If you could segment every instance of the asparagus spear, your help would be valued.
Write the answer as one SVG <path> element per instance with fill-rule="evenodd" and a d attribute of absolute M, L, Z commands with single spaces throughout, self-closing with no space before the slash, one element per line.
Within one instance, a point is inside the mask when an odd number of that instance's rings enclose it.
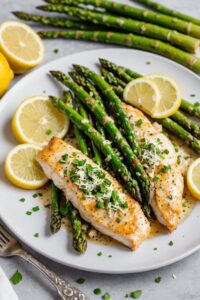
<path fill-rule="evenodd" d="M 116 77 L 106 69 L 102 67 L 101 68 L 101 73 L 104 79 L 111 85 L 125 87 L 126 85 L 126 83 L 120 79 L 121 78 Z"/>
<path fill-rule="evenodd" d="M 55 186 L 53 182 L 51 184 L 51 213 L 50 228 L 52 233 L 55 233 L 60 229 L 61 225 L 61 221 L 62 217 L 59 210 L 60 200 L 60 195 L 59 191 L 56 186 Z"/>
<path fill-rule="evenodd" d="M 18 18 L 27 21 L 31 21 L 36 23 L 45 25 L 49 26 L 58 27 L 68 28 L 86 30 L 94 30 L 105 29 L 105 26 L 98 27 L 94 25 L 92 26 L 89 24 L 85 22 L 75 21 L 70 19 L 62 18 L 56 18 L 52 17 L 42 16 L 39 15 L 26 13 L 27 12 L 13 11 L 15 12 L 11 12 Z"/>
<path fill-rule="evenodd" d="M 61 82 L 73 91 L 76 95 L 94 114 L 100 123 L 104 126 L 108 133 L 110 137 L 124 155 L 132 173 L 138 181 L 140 189 L 145 201 L 148 203 L 149 199 L 149 183 L 148 178 L 142 166 L 134 152 L 132 150 L 128 143 L 114 123 L 112 119 L 107 115 L 105 111 L 98 103 L 95 99 L 90 96 L 87 92 L 82 89 L 75 83 L 70 80 L 64 73 L 57 71 L 51 71 L 51 73 L 57 80 Z M 115 96 L 115 99 L 113 103 L 115 103 L 119 110 L 120 117 L 122 117 L 121 108 L 120 109 L 121 104 L 120 100 L 116 96 L 112 94 L 112 90 L 108 84 L 98 75 L 88 70 L 87 74 L 90 78 L 95 80 L 95 83 L 99 84 L 99 88 L 105 88 L 110 95 Z M 131 126 L 130 130 L 130 134 L 132 133 L 134 140 L 135 138 L 132 132 L 133 131 Z M 83 68 L 79 67 L 79 71 L 81 68 L 81 72 L 85 71 Z M 123 127 L 128 129 L 128 125 L 126 124 L 127 127 Z M 126 121 L 124 117 L 124 122 Z M 109 88 L 111 91 L 109 92 Z"/>
<path fill-rule="evenodd" d="M 71 201 L 66 201 L 66 205 L 68 214 L 68 216 L 70 219 L 72 227 L 73 235 L 73 245 L 74 249 L 81 253 L 83 253 L 86 251 L 87 247 L 87 238 L 85 233 L 82 227 L 83 223 L 82 219 L 81 218 L 77 209 L 72 205 Z"/>
<path fill-rule="evenodd" d="M 122 179 L 127 189 L 134 198 L 141 202 L 142 200 L 139 189 L 137 181 L 131 178 L 131 175 L 126 166 L 123 164 L 121 159 L 111 146 L 98 131 L 94 129 L 90 123 L 83 122 L 84 118 L 68 105 L 64 104 L 61 100 L 51 96 L 50 98 L 54 105 L 60 110 L 68 116 L 72 122 L 90 138 L 95 144 L 100 151 L 104 154 L 107 159 L 109 163 L 115 171 L 118 177 Z"/>
<path fill-rule="evenodd" d="M 80 40 L 87 40 L 112 44 L 116 44 L 126 46 L 131 48 L 135 48 L 144 50 L 156 53 L 166 57 L 175 61 L 187 67 L 195 72 L 200 73 L 200 59 L 193 55 L 185 52 L 166 43 L 157 40 L 131 34 L 119 33 L 114 32 L 96 31 L 42 31 L 38 32 L 41 38 L 55 39 L 60 38 Z"/>
<path fill-rule="evenodd" d="M 193 136 L 199 139 L 200 139 L 200 127 L 197 123 L 190 119 L 183 113 L 179 110 L 171 116 L 171 120 L 172 119 L 182 126 L 184 128 L 190 132 Z"/>
<path fill-rule="evenodd" d="M 200 141 L 191 135 L 191 134 L 178 124 L 169 118 L 167 118 L 165 119 L 157 120 L 161 125 L 169 131 L 177 136 L 182 140 L 197 153 L 200 154 Z"/>
<path fill-rule="evenodd" d="M 121 3 L 104 0 L 45 0 L 45 2 L 53 4 L 61 4 L 72 5 L 76 6 L 79 4 L 87 4 L 106 9 L 109 12 L 114 13 L 135 19 L 143 20 L 144 21 L 155 24 L 165 27 L 199 38 L 200 36 L 200 25 L 200 20 L 190 17 L 184 21 L 178 16 L 176 11 L 176 15 L 172 14 L 170 16 L 163 11 L 159 11 L 163 13 L 156 13 L 149 10 L 144 9 L 136 7 Z M 141 0 L 140 2 L 145 2 Z M 194 23 L 195 24 L 191 24 L 191 22 Z"/>
<path fill-rule="evenodd" d="M 117 75 L 121 80 L 126 79 L 120 75 L 124 72 L 128 74 L 129 76 L 126 77 L 127 80 L 125 82 L 127 83 L 136 78 L 141 77 L 142 77 L 142 75 L 131 70 L 131 69 L 120 66 L 118 66 L 113 63 L 109 61 L 104 59 L 100 59 L 100 62 L 103 67 L 109 71 L 111 71 Z M 189 102 L 183 99 L 182 100 L 181 105 L 181 109 L 189 114 L 198 118 L 200 118 L 200 104 L 198 101 L 196 104 L 192 104 Z M 114 89 L 118 91 L 117 92 L 117 94 L 121 96 L 122 95 L 123 95 L 121 87 L 123 86 L 121 84 L 120 86 L 117 90 L 116 88 Z M 186 129 L 187 129 L 190 127 L 188 126 Z M 114 85 L 114 80 L 113 83 Z"/>
<path fill-rule="evenodd" d="M 151 8 L 156 11 L 164 14 L 170 16 L 176 17 L 176 18 L 190 22 L 194 24 L 200 25 L 200 20 L 191 16 L 187 15 L 177 11 L 171 9 L 159 3 L 149 0 L 134 0 L 136 1 L 143 4 L 148 7 Z"/>
<path fill-rule="evenodd" d="M 199 40 L 181 33 L 175 32 L 172 30 L 161 27 L 160 26 L 135 20 L 115 16 L 92 11 L 82 8 L 71 7 L 69 6 L 49 4 L 50 5 L 46 5 L 37 7 L 38 9 L 46 11 L 53 12 L 63 13 L 73 17 L 77 17 L 83 21 L 87 21 L 100 25 L 104 25 L 108 27 L 115 28 L 127 31 L 132 33 L 136 33 L 154 38 L 165 41 L 169 43 L 177 46 L 187 51 L 192 53 L 196 52 L 199 48 Z"/>

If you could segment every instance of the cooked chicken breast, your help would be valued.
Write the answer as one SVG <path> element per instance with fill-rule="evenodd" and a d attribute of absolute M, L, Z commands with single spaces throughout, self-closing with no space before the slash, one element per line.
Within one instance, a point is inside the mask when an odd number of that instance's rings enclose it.
<path fill-rule="evenodd" d="M 50 142 L 38 155 L 37 160 L 43 169 L 47 177 L 53 181 L 55 185 L 65 193 L 67 199 L 71 201 L 78 210 L 83 219 L 90 223 L 98 230 L 127 246 L 133 250 L 136 249 L 149 234 L 150 229 L 150 225 L 143 212 L 139 204 L 128 194 L 123 191 L 123 187 L 119 184 L 117 180 L 104 170 L 100 168 L 90 159 L 84 155 L 78 150 L 73 147 L 62 140 L 54 137 Z"/>
<path fill-rule="evenodd" d="M 134 125 L 136 135 L 142 149 L 142 162 L 149 176 L 151 184 L 151 206 L 159 222 L 166 226 L 171 231 L 175 230 L 179 221 L 182 209 L 182 198 L 184 186 L 183 177 L 181 173 L 181 170 L 177 163 L 177 155 L 171 142 L 168 137 L 161 133 L 161 126 L 157 124 L 155 127 L 141 111 L 127 104 L 123 103 L 123 107 L 132 124 Z"/>

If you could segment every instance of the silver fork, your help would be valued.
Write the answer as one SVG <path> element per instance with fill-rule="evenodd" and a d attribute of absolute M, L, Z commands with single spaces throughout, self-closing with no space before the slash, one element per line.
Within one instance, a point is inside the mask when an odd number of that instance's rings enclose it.
<path fill-rule="evenodd" d="M 51 271 L 45 266 L 37 260 L 35 258 L 22 248 L 21 244 L 0 224 L 0 256 L 3 257 L 15 256 L 16 255 L 21 257 L 32 264 L 34 266 L 42 273 L 47 277 L 50 282 L 54 285 L 58 292 L 58 293 L 62 299 L 67 300 L 88 300 L 90 299 L 86 297 L 86 295 L 76 288 L 72 286 L 71 285 L 70 283 L 65 281 L 61 278 Z"/>

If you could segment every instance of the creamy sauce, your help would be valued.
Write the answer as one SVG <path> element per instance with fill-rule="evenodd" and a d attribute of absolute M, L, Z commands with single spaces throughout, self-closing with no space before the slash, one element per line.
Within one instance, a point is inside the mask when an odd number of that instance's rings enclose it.
<path fill-rule="evenodd" d="M 186 175 L 187 168 L 191 162 L 199 156 L 195 155 L 192 150 L 188 149 L 179 139 L 169 136 L 173 140 L 177 147 L 177 155 L 180 159 L 180 163 L 179 165 L 181 169 L 184 176 Z M 185 189 L 183 197 L 182 212 L 180 218 L 180 222 L 183 222 L 189 215 L 197 202 L 194 197 L 190 194 L 185 185 Z M 90 229 L 88 239 L 95 243 L 112 246 L 116 246 L 120 244 L 120 243 L 105 235 L 99 232 L 94 229 Z M 158 235 L 168 233 L 168 230 L 156 220 L 150 220 L 151 228 L 149 238 L 152 238 Z M 43 206 L 49 209 L 50 207 L 50 184 L 48 184 L 39 191 L 42 193 L 41 199 Z M 72 233 L 72 227 L 71 229 L 70 221 L 66 218 L 62 218 L 62 226 Z M 69 137 L 66 141 L 75 146 L 75 140 Z"/>

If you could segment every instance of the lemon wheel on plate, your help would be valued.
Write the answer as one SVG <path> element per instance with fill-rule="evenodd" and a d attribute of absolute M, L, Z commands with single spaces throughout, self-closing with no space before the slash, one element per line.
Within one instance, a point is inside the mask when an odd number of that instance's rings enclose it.
<path fill-rule="evenodd" d="M 15 113 L 12 122 L 12 129 L 15 136 L 17 140 L 21 143 L 30 143 L 35 144 L 41 146 L 45 146 L 49 142 L 51 138 L 55 136 L 61 138 L 65 136 L 68 130 L 69 126 L 69 119 L 62 113 L 57 110 L 53 105 L 47 96 L 43 95 L 38 95 L 26 99 L 20 104 Z"/>
<path fill-rule="evenodd" d="M 5 161 L 5 171 L 8 179 L 15 185 L 21 188 L 26 189 L 36 189 L 41 187 L 46 184 L 48 180 L 39 164 L 36 160 L 36 155 L 41 149 L 41 147 L 35 145 L 29 144 L 22 144 L 13 148 L 8 154 Z"/>
<path fill-rule="evenodd" d="M 187 184 L 188 188 L 191 193 L 196 199 L 200 200 L 200 157 L 193 162 L 191 164 L 187 172 Z"/>

